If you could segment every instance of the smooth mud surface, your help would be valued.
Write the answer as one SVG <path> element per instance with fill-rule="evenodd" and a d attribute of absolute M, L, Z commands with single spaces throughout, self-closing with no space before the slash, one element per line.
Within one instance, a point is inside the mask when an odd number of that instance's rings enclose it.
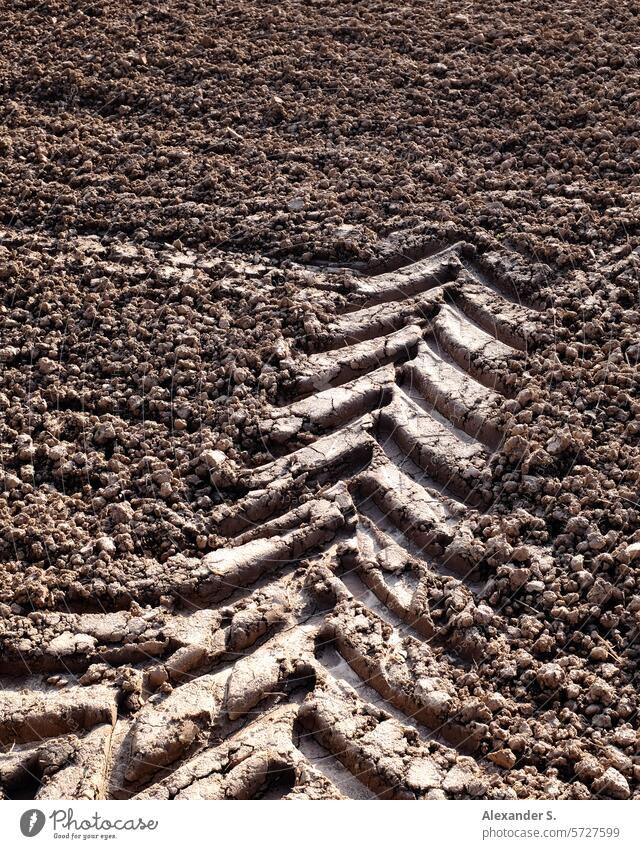
<path fill-rule="evenodd" d="M 356 4 L 350 9 L 311 2 L 152 5 L 103 2 L 78 11 L 65 4 L 13 4 L 6 16 L 1 54 L 0 209 L 0 793 L 4 798 L 397 799 L 640 798 L 638 630 L 640 625 L 639 177 L 639 8 L 632 3 L 498 5 L 486 11 L 440 4 Z"/>

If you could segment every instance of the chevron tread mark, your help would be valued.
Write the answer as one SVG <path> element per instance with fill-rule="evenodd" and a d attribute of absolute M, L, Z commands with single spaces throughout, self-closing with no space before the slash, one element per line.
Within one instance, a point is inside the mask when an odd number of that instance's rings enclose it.
<path fill-rule="evenodd" d="M 536 313 L 504 297 L 463 259 L 460 245 L 455 245 L 397 270 L 374 276 L 353 274 L 357 304 L 329 322 L 314 342 L 315 352 L 295 361 L 287 399 L 267 412 L 260 429 L 275 458 L 261 467 L 240 472 L 235 484 L 236 501 L 217 508 L 214 517 L 222 547 L 200 558 L 175 557 L 130 579 L 128 599 L 114 599 L 113 610 L 97 613 L 49 612 L 25 617 L 6 638 L 1 658 L 0 741 L 9 750 L 0 763 L 0 786 L 6 797 L 59 798 L 504 798 L 512 793 L 505 779 L 511 765 L 500 753 L 515 705 L 484 672 L 484 659 L 499 651 L 516 664 L 505 636 L 509 624 L 483 602 L 482 545 L 472 534 L 470 518 L 490 504 L 490 460 L 502 438 L 501 400 L 516 391 Z M 516 774 L 530 797 L 545 796 L 544 760 L 532 752 Z M 21 649 L 20 628 L 30 629 L 30 653 Z M 523 722 L 534 736 L 535 717 Z"/>

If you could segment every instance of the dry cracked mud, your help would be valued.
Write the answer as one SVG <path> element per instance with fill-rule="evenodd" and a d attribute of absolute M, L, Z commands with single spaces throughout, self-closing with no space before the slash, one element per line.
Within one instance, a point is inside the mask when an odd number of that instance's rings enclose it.
<path fill-rule="evenodd" d="M 637 176 L 637 8 L 498 4 L 498 13 L 410 3 L 392 12 L 378 3 L 355 5 L 351 17 L 327 21 L 323 3 L 240 4 L 217 11 L 215 33 L 206 3 L 170 3 L 166 12 L 105 2 L 77 11 L 54 2 L 37 8 L 16 4 L 1 66 L 5 122 L 0 244 L 1 308 L 0 792 L 4 798 L 69 799 L 541 799 L 640 798 L 638 633 L 640 628 L 640 473 L 638 180 Z"/>

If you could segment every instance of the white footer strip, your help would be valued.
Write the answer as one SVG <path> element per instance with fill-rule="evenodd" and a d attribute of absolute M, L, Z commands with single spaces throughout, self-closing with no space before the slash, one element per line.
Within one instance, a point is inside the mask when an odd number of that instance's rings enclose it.
<path fill-rule="evenodd" d="M 151 801 L 45 802 L 35 801 L 5 801 L 0 804 L 0 831 L 2 845 L 9 847 L 28 845 L 35 849 L 53 846 L 108 845 L 122 849 L 147 847 L 181 849 L 187 843 L 188 849 L 241 847 L 320 849 L 393 849 L 408 845 L 448 848 L 501 847 L 505 849 L 606 847 L 610 849 L 637 848 L 640 842 L 640 801 L 512 802 L 449 801 L 407 802 L 373 801 L 352 802 L 198 801 L 155 802 Z"/>

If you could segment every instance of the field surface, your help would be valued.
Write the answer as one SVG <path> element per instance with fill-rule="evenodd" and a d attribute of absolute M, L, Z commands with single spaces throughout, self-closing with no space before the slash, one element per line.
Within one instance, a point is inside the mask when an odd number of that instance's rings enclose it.
<path fill-rule="evenodd" d="M 566 3 L 328 2 L 147 2 L 16 2 L 0 15 L 0 799 L 619 799 L 640 798 L 640 393 L 640 5 L 634 2 Z"/>

